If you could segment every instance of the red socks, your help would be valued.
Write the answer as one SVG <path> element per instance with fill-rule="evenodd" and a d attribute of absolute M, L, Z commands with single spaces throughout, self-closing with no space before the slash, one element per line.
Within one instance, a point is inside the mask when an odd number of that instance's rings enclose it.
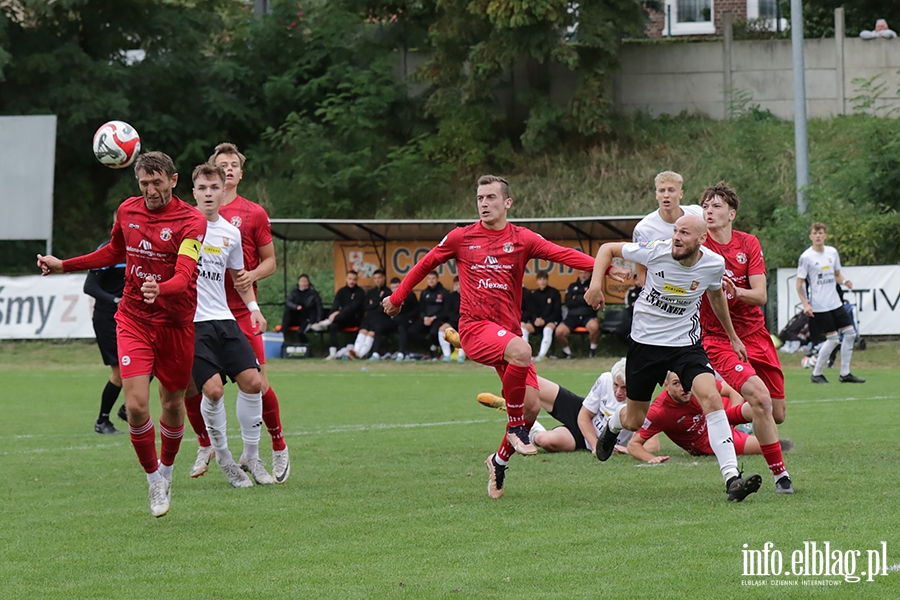
<path fill-rule="evenodd" d="M 154 473 L 158 468 L 158 464 L 155 440 L 155 431 L 153 421 L 148 418 L 147 422 L 140 426 L 136 427 L 129 425 L 130 435 L 132 443 L 141 465 L 147 473 Z"/>
<path fill-rule="evenodd" d="M 262 396 L 263 413 L 262 415 L 268 431 L 272 438 L 272 446 L 274 451 L 281 451 L 286 449 L 286 445 L 283 439 L 282 427 L 280 419 L 280 411 L 277 397 L 273 389 L 270 387 Z"/>
<path fill-rule="evenodd" d="M 776 478 L 786 471 L 783 460 L 783 457 L 780 442 L 777 441 L 773 443 L 760 446 L 763 455 L 772 473 Z"/>
<path fill-rule="evenodd" d="M 524 416 L 524 406 L 526 390 L 526 379 L 531 367 L 523 367 L 509 364 L 506 368 L 502 378 L 502 394 L 506 402 L 509 426 L 521 426 L 525 425 Z"/>
<path fill-rule="evenodd" d="M 173 428 L 168 426 L 164 423 L 160 422 L 161 445 L 160 452 L 160 463 L 166 466 L 171 466 L 173 465 L 183 437 L 184 427 Z"/>
<path fill-rule="evenodd" d="M 198 439 L 199 445 L 203 447 L 209 447 L 211 443 L 203 418 L 201 408 L 202 394 L 198 393 L 197 395 L 190 397 L 185 397 L 184 403 L 187 416 L 190 423 Z"/>

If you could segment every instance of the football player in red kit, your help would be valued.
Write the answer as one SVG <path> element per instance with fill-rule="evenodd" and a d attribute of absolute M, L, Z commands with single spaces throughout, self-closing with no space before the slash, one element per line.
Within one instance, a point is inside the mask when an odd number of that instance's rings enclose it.
<path fill-rule="evenodd" d="M 775 347 L 767 330 L 761 307 L 767 300 L 766 269 L 759 240 L 753 235 L 733 229 L 733 221 L 741 201 L 735 191 L 723 182 L 705 189 L 700 199 L 709 234 L 703 245 L 724 258 L 726 268 L 723 286 L 734 328 L 747 349 L 747 360 L 742 360 L 731 350 L 728 338 L 705 297 L 700 306 L 700 320 L 703 346 L 714 368 L 731 387 L 739 391 L 753 410 L 754 433 L 759 441 L 763 456 L 775 478 L 775 492 L 792 495 L 794 489 L 784 463 L 776 425 L 785 419 L 785 402 L 784 379 Z"/>
<path fill-rule="evenodd" d="M 505 179 L 487 174 L 478 180 L 476 203 L 480 220 L 472 225 L 456 228 L 415 265 L 396 291 L 383 301 L 384 311 L 391 316 L 396 315 L 408 294 L 434 268 L 451 259 L 456 258 L 460 288 L 460 342 L 468 357 L 481 364 L 494 367 L 502 380 L 502 393 L 507 402 L 508 426 L 499 450 L 485 461 L 489 471 L 488 493 L 493 499 L 502 497 L 506 466 L 514 452 L 526 455 L 536 454 L 538 449 L 530 442 L 528 433 L 540 409 L 537 376 L 531 360 L 531 346 L 521 338 L 522 281 L 527 262 L 536 257 L 581 270 L 593 269 L 593 259 L 577 250 L 553 244 L 531 230 L 507 223 L 507 213 L 513 202 Z"/>
<path fill-rule="evenodd" d="M 245 157 L 233 143 L 222 143 L 217 145 L 208 162 L 222 168 L 226 172 L 225 197 L 218 213 L 241 232 L 244 257 L 244 268 L 237 279 L 232 279 L 230 273 L 226 274 L 226 292 L 229 307 L 254 350 L 260 364 L 263 389 L 263 420 L 272 439 L 273 456 L 272 463 L 272 475 L 277 483 L 285 483 L 290 473 L 290 463 L 288 449 L 284 439 L 277 396 L 269 384 L 265 365 L 266 361 L 263 338 L 254 331 L 249 311 L 238 293 L 252 288 L 256 295 L 256 282 L 273 274 L 277 268 L 269 218 L 264 208 L 238 194 L 238 186 L 242 178 Z M 213 451 L 206 431 L 201 412 L 201 393 L 185 400 L 189 419 L 200 444 L 197 458 L 190 473 L 191 477 L 198 477 L 206 473 Z"/>
<path fill-rule="evenodd" d="M 172 467 L 182 439 L 184 391 L 190 380 L 193 360 L 197 265 L 201 243 L 206 230 L 206 220 L 198 210 L 172 194 L 178 179 L 172 159 L 160 151 L 140 155 L 135 163 L 135 172 L 142 195 L 126 199 L 118 209 L 109 244 L 90 254 L 62 261 L 55 257 L 38 255 L 38 264 L 44 275 L 70 272 L 115 265 L 125 259 L 126 268 L 124 292 L 116 315 L 118 354 L 132 443 L 148 478 L 151 514 L 159 518 L 168 512 L 171 500 Z M 154 425 L 149 415 L 149 385 L 152 374 L 158 379 L 162 409 L 160 417 L 161 450 L 157 460 Z"/>

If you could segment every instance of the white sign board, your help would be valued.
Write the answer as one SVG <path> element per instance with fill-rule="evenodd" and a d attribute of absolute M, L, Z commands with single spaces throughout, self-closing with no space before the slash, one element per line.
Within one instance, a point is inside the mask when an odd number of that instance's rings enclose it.
<path fill-rule="evenodd" d="M 0 116 L 0 180 L 3 184 L 0 188 L 0 209 L 4 217 L 0 222 L 0 240 L 52 240 L 53 202 L 54 176 L 57 119 L 55 115 L 34 116 Z"/>
<path fill-rule="evenodd" d="M 0 277 L 0 339 L 50 339 L 95 338 L 91 320 L 94 299 L 82 292 L 86 274 L 70 274 L 49 276 Z"/>
<path fill-rule="evenodd" d="M 866 266 L 864 267 L 842 267 L 841 274 L 852 282 L 854 288 L 844 294 L 844 299 L 853 305 L 858 327 L 861 335 L 900 335 L 900 266 Z M 789 320 L 803 308 L 796 290 L 796 280 L 797 269 L 777 269 L 778 332 L 782 330 Z"/>

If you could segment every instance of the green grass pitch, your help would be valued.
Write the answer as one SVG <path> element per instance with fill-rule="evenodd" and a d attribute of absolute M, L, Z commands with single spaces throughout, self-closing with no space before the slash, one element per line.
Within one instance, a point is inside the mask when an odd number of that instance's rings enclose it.
<path fill-rule="evenodd" d="M 865 385 L 840 385 L 835 370 L 827 370 L 831 386 L 813 386 L 796 356 L 785 357 L 789 416 L 779 432 L 796 443 L 785 459 L 798 493 L 790 497 L 777 495 L 762 457 L 743 457 L 744 469 L 762 473 L 764 488 L 741 504 L 727 504 L 715 458 L 692 458 L 664 439 L 662 450 L 673 458 L 662 466 L 642 466 L 630 457 L 616 456 L 602 464 L 585 452 L 512 459 L 504 499 L 488 499 L 483 461 L 500 443 L 505 417 L 475 403 L 478 391 L 499 391 L 494 371 L 472 364 L 392 364 L 273 361 L 269 375 L 279 398 L 293 465 L 289 481 L 279 486 L 232 490 L 217 468 L 196 481 L 187 477 L 197 446 L 188 426 L 176 465 L 171 512 L 159 520 L 149 516 L 146 482 L 127 436 L 98 436 L 91 430 L 108 370 L 101 366 L 96 348 L 87 344 L 0 344 L 0 474 L 0 599 L 158 598 L 184 599 L 257 598 L 532 598 L 900 598 L 900 512 L 898 450 L 900 410 L 899 344 L 872 344 L 854 357 L 854 373 L 869 379 Z M 792 553 L 812 541 L 841 551 L 846 568 L 851 551 L 861 551 L 854 572 L 866 571 L 867 551 L 886 547 L 887 575 L 851 584 L 838 576 L 745 576 L 745 549 L 760 550 L 770 541 L 790 570 Z M 538 372 L 583 395 L 614 357 L 540 364 Z M 231 447 L 238 453 L 242 444 L 234 414 L 234 386 L 227 387 Z M 262 457 L 271 463 L 269 439 L 263 433 Z"/>

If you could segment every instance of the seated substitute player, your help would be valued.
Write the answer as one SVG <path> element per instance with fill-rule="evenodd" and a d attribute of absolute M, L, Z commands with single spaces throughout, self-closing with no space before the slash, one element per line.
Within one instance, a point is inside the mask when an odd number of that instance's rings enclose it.
<path fill-rule="evenodd" d="M 662 433 L 666 434 L 673 442 L 693 456 L 714 455 L 706 431 L 706 419 L 702 408 L 689 392 L 684 391 L 677 375 L 671 372 L 667 376 L 663 391 L 652 403 L 642 428 L 632 436 L 627 448 L 629 453 L 638 460 L 652 464 L 666 462 L 670 456 L 656 456 L 652 453 L 659 451 L 649 448 L 648 441 Z M 737 455 L 759 455 L 763 452 L 756 437 L 735 429 L 734 425 L 748 422 L 752 416 L 752 409 L 733 388 L 723 381 L 716 381 L 722 397 L 722 403 L 728 416 Z M 794 445 L 788 440 L 779 440 L 780 445 L 785 452 Z M 776 491 L 782 489 L 776 486 Z"/>
<path fill-rule="evenodd" d="M 599 433 L 609 416 L 626 398 L 625 365 L 627 361 L 623 358 L 614 365 L 609 372 L 601 374 L 597 379 L 587 397 L 583 398 L 565 388 L 543 377 L 538 376 L 541 407 L 563 425 L 547 430 L 536 421 L 531 431 L 531 442 L 549 452 L 571 452 L 581 450 L 594 451 Z M 492 408 L 505 409 L 505 399 L 490 393 L 480 393 L 477 398 L 478 402 Z M 626 446 L 633 432 L 623 429 L 619 434 L 616 450 L 621 453 L 626 453 Z M 650 440 L 649 447 L 658 449 L 658 440 Z"/>
<path fill-rule="evenodd" d="M 275 480 L 267 471 L 259 455 L 259 444 L 262 421 L 262 386 L 258 361 L 252 348 L 228 306 L 225 284 L 225 273 L 229 270 L 235 279 L 244 266 L 240 231 L 219 215 L 218 210 L 224 197 L 225 173 L 220 167 L 205 163 L 196 167 L 192 175 L 194 197 L 208 224 L 201 251 L 197 284 L 198 305 L 194 319 L 195 333 L 195 348 L 192 386 L 186 394 L 195 395 L 194 385 L 199 385 L 202 392 L 201 410 L 219 467 L 233 487 L 251 487 L 254 481 L 262 485 L 274 484 Z M 244 446 L 239 465 L 235 461 L 228 447 L 225 409 L 223 399 L 225 374 L 238 384 L 236 410 Z M 238 291 L 247 306 L 255 332 L 263 334 L 267 325 L 251 288 Z M 252 482 L 244 472 L 252 475 Z"/>
<path fill-rule="evenodd" d="M 567 315 L 555 330 L 555 336 L 566 358 L 572 358 L 572 354 L 568 339 L 571 332 L 578 327 L 585 327 L 588 331 L 590 346 L 589 357 L 594 358 L 600 336 L 600 324 L 596 311 L 584 301 L 584 294 L 591 284 L 591 270 L 581 270 L 576 281 L 567 287 L 565 303 L 568 309 Z"/>
<path fill-rule="evenodd" d="M 841 364 L 839 382 L 844 383 L 865 383 L 865 379 L 854 375 L 849 371 L 856 334 L 851 319 L 844 308 L 835 284 L 841 284 L 852 290 L 852 282 L 842 276 L 840 257 L 835 247 L 825 245 L 827 234 L 825 223 L 816 222 L 811 225 L 809 237 L 813 244 L 799 258 L 796 288 L 806 315 L 812 317 L 811 329 L 825 335 L 825 341 L 819 351 L 820 360 L 816 363 L 811 376 L 812 383 L 829 384 L 823 373 L 827 357 L 840 345 Z"/>
<path fill-rule="evenodd" d="M 419 311 L 417 294 L 411 292 L 404 301 L 399 313 L 391 318 L 397 327 L 398 337 L 398 349 L 394 356 L 395 360 L 400 361 L 404 359 L 408 349 L 408 336 L 409 328 L 414 321 L 418 318 Z M 396 291 L 399 287 L 401 282 L 401 278 L 393 277 L 389 285 L 392 293 Z"/>
<path fill-rule="evenodd" d="M 338 290 L 335 295 L 330 313 L 327 318 L 311 327 L 314 331 L 329 331 L 329 355 L 325 360 L 332 360 L 337 358 L 338 331 L 350 327 L 358 327 L 361 323 L 364 311 L 365 292 L 357 285 L 358 279 L 358 273 L 354 270 L 349 270 L 346 275 L 346 285 Z"/>
<path fill-rule="evenodd" d="M 121 262 L 111 267 L 105 267 L 91 270 L 85 280 L 83 291 L 95 299 L 92 317 L 93 328 L 104 365 L 111 367 L 111 375 L 102 393 L 100 412 L 93 428 L 97 434 L 119 434 L 124 433 L 115 428 L 109 417 L 122 388 L 122 381 L 118 361 L 115 315 L 124 290 L 125 263 Z M 120 417 L 127 421 L 127 415 L 120 409 Z M 108 240 L 98 247 L 98 250 L 109 244 Z"/>
<path fill-rule="evenodd" d="M 366 292 L 365 299 L 365 314 L 352 350 L 348 351 L 348 356 L 352 359 L 364 358 L 371 349 L 374 360 L 380 358 L 380 346 L 383 336 L 396 330 L 396 324 L 384 312 L 381 304 L 384 298 L 390 295 L 391 291 L 385 284 L 385 272 L 381 269 L 377 269 L 372 276 L 375 286 Z"/>
<path fill-rule="evenodd" d="M 534 329 L 530 324 L 534 319 L 532 299 L 532 292 L 523 284 L 522 294 L 521 317 L 522 321 L 520 325 L 522 332 L 522 338 L 529 343 L 530 335 L 534 333 Z"/>
<path fill-rule="evenodd" d="M 447 298 L 444 304 L 444 311 L 441 316 L 442 323 L 439 329 L 437 336 L 438 342 L 441 348 L 443 356 L 442 360 L 447 361 L 452 360 L 452 346 L 457 347 L 457 361 L 461 363 L 465 361 L 465 353 L 458 343 L 459 338 L 457 330 L 459 325 L 460 311 L 459 277 L 455 276 L 453 282 L 453 287 L 452 291 L 448 293 Z"/>
<path fill-rule="evenodd" d="M 440 282 L 436 271 L 431 271 L 426 278 L 427 287 L 419 294 L 419 319 L 412 322 L 408 330 L 407 343 L 411 339 L 425 345 L 430 350 L 436 349 L 434 342 L 437 338 L 438 332 L 443 322 L 444 304 L 449 293 Z M 407 350 L 401 349 L 402 353 Z"/>
<path fill-rule="evenodd" d="M 183 436 L 184 410 L 184 392 L 190 382 L 194 342 L 193 316 L 196 308 L 197 261 L 207 224 L 201 212 L 172 194 L 178 179 L 172 158 L 160 152 L 148 152 L 137 157 L 134 168 L 142 196 L 128 198 L 119 206 L 112 231 L 110 244 L 91 254 L 62 261 L 55 257 L 38 255 L 38 265 L 44 275 L 84 270 L 117 264 L 124 258 L 126 263 L 125 287 L 116 317 L 118 353 L 132 444 L 147 476 L 151 513 L 155 518 L 167 514 L 171 503 L 172 468 Z M 149 413 L 150 374 L 158 378 L 161 407 L 160 419 L 161 449 L 157 455 L 154 424 Z"/>
<path fill-rule="evenodd" d="M 306 330 L 311 324 L 320 322 L 323 317 L 323 307 L 321 297 L 311 282 L 308 275 L 304 273 L 298 277 L 298 283 L 285 299 L 285 308 L 283 314 L 281 330 L 286 337 L 291 327 L 298 327 L 299 337 L 300 342 L 307 342 Z"/>
<path fill-rule="evenodd" d="M 528 329 L 531 333 L 535 333 L 539 330 L 542 331 L 542 338 L 538 354 L 534 360 L 539 362 L 545 359 L 550 349 L 557 326 L 562 320 L 560 291 L 549 285 L 549 274 L 545 271 L 541 271 L 536 274 L 537 288 L 531 292 L 531 304 L 534 318 L 523 325 L 523 329 Z"/>
<path fill-rule="evenodd" d="M 474 224 L 454 229 L 414 266 L 397 291 L 384 301 L 384 310 L 390 315 L 398 314 L 403 302 L 414 286 L 438 265 L 455 257 L 460 278 L 460 337 L 467 356 L 475 362 L 494 367 L 503 382 L 503 396 L 507 401 L 508 424 L 499 449 L 485 460 L 489 474 L 488 495 L 496 499 L 503 496 L 506 467 L 513 454 L 534 455 L 538 450 L 529 440 L 528 433 L 540 409 L 537 376 L 531 360 L 531 346 L 520 337 L 522 282 L 526 264 L 535 257 L 581 269 L 590 269 L 591 259 L 580 252 L 554 244 L 528 229 L 507 222 L 507 213 L 513 203 L 507 181 L 500 177 L 485 175 L 478 179 L 476 202 L 479 218 Z"/>
<path fill-rule="evenodd" d="M 744 478 L 738 470 L 733 440 L 715 383 L 714 373 L 700 341 L 699 306 L 702 296 L 706 294 L 715 315 L 722 325 L 733 350 L 743 362 L 747 360 L 747 353 L 731 322 L 726 298 L 722 290 L 725 263 L 723 258 L 702 246 L 707 236 L 706 224 L 701 217 L 687 214 L 676 221 L 672 239 L 661 242 L 637 243 L 608 243 L 601 246 L 597 256 L 592 284 L 584 299 L 594 307 L 604 308 L 604 297 L 601 280 L 616 256 L 647 266 L 646 282 L 635 305 L 631 344 L 627 357 L 628 400 L 625 407 L 612 415 L 601 433 L 596 454 L 599 460 L 608 460 L 621 428 L 636 430 L 643 424 L 657 383 L 663 383 L 668 372 L 673 370 L 694 394 L 706 413 L 710 443 L 715 452 L 726 487 L 728 501 L 739 502 L 759 489 L 762 479 L 757 473 Z"/>

